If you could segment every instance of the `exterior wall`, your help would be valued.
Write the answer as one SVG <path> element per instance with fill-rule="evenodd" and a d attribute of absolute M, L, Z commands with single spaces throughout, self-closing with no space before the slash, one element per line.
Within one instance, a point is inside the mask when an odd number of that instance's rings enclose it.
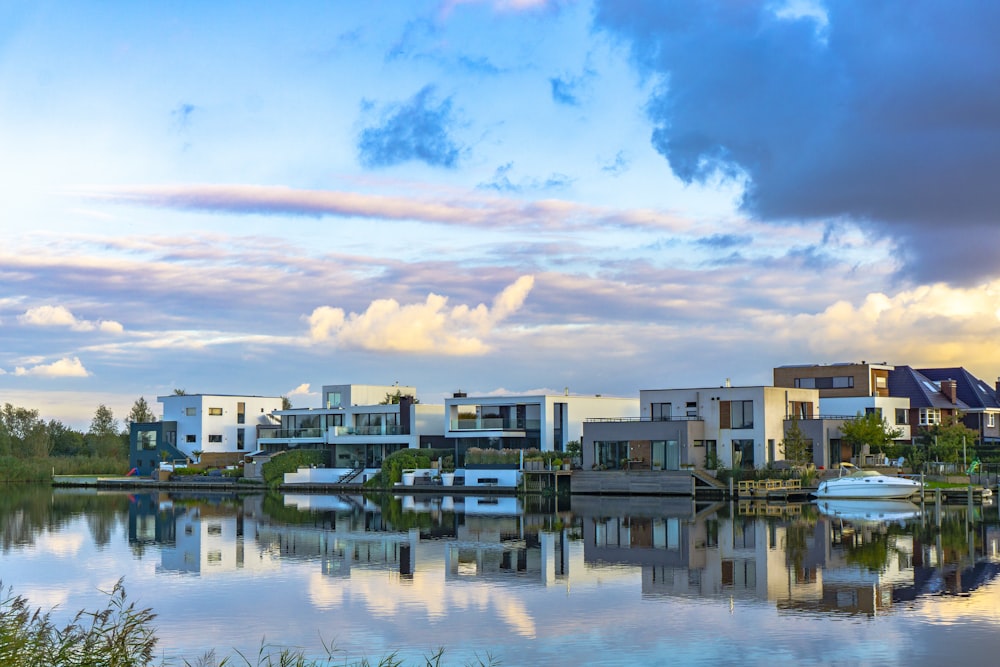
<path fill-rule="evenodd" d="M 734 460 L 733 440 L 753 440 L 753 465 L 758 468 L 783 458 L 779 446 L 783 439 L 785 421 L 791 410 L 791 403 L 812 403 L 814 413 L 819 405 L 819 391 L 814 389 L 802 389 L 757 386 L 753 387 L 733 387 L 645 390 L 640 391 L 641 414 L 644 419 L 653 419 L 653 405 L 671 404 L 670 415 L 680 417 L 681 410 L 685 419 L 691 409 L 704 422 L 704 440 L 716 440 L 719 460 L 724 467 L 732 467 Z M 722 402 L 753 401 L 753 423 L 751 428 L 732 428 L 730 424 L 720 424 Z"/>
<path fill-rule="evenodd" d="M 885 364 L 841 363 L 825 365 L 798 365 L 777 367 L 773 369 L 774 387 L 796 388 L 795 379 L 817 378 L 852 377 L 854 386 L 849 388 L 819 388 L 821 398 L 861 396 L 889 396 L 887 380 L 888 374 L 895 367 Z"/>
<path fill-rule="evenodd" d="M 337 384 L 335 385 L 323 385 L 322 390 L 321 408 L 331 408 L 372 405 L 376 405 L 385 400 L 387 394 L 395 395 L 397 391 L 402 395 L 408 395 L 416 397 L 416 389 L 409 386 L 387 385 Z M 336 405 L 331 394 L 340 394 L 340 403 Z"/>
<path fill-rule="evenodd" d="M 175 445 L 176 441 L 177 425 L 173 420 L 149 423 L 132 423 L 130 430 L 130 468 L 136 469 L 138 475 L 151 475 L 158 467 L 163 458 L 164 451 L 169 461 L 179 458 L 185 458 Z"/>
<path fill-rule="evenodd" d="M 194 450 L 210 454 L 233 453 L 253 453 L 257 446 L 257 425 L 270 423 L 271 413 L 281 409 L 283 400 L 279 397 L 212 395 L 164 395 L 157 399 L 163 406 L 164 420 L 176 421 L 177 425 L 177 448 L 194 459 Z M 244 403 L 243 423 L 239 423 L 238 403 Z M 238 444 L 238 430 L 243 428 L 243 447 Z M 212 409 L 221 409 L 222 415 L 211 415 Z M 219 436 L 222 442 L 213 442 L 211 436 Z M 189 409 L 193 410 L 193 415 L 186 414 Z"/>
<path fill-rule="evenodd" d="M 700 420 L 655 421 L 647 420 L 617 421 L 602 421 L 585 421 L 583 428 L 582 451 L 582 466 L 584 470 L 592 470 L 597 464 L 595 453 L 595 443 L 602 441 L 630 441 L 630 458 L 642 458 L 651 462 L 650 445 L 651 441 L 670 440 L 677 440 L 680 451 L 680 465 L 685 466 L 705 467 L 705 446 L 695 447 L 695 441 L 704 441 L 705 424 Z"/>

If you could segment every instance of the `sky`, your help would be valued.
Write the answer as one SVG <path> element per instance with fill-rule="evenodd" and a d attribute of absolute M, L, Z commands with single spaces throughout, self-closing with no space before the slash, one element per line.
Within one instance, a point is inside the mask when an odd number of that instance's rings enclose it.
<path fill-rule="evenodd" d="M 412 0 L 374 3 L 320 2 L 107 3 L 6 0 L 0 10 L 0 402 L 38 409 L 43 417 L 85 427 L 100 403 L 123 418 L 135 399 L 185 392 L 288 396 L 296 407 L 319 407 L 322 384 L 414 385 L 422 403 L 439 403 L 456 390 L 474 394 L 546 392 L 636 396 L 641 388 L 770 384 L 774 365 L 868 360 L 921 367 L 962 365 L 990 383 L 1000 375 L 996 346 L 1000 329 L 1000 206 L 1000 4 L 906 0 L 880 2 L 588 0 Z"/>

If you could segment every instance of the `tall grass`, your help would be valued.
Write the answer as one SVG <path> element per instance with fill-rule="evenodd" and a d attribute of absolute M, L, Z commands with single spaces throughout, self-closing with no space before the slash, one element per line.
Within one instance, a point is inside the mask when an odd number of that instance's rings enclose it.
<path fill-rule="evenodd" d="M 60 628 L 51 620 L 51 613 L 31 608 L 27 600 L 0 585 L 0 666 L 65 667 L 147 667 L 154 664 L 154 651 L 158 642 L 153 624 L 156 614 L 150 609 L 137 609 L 134 603 L 128 603 L 123 581 L 119 580 L 107 595 L 107 603 L 101 611 L 79 611 L 67 626 Z M 257 654 L 248 656 L 238 651 L 232 656 L 219 658 L 214 650 L 193 661 L 183 660 L 184 667 L 398 667 L 405 664 L 396 651 L 373 662 L 366 658 L 339 658 L 336 646 L 323 644 L 326 656 L 318 659 L 308 657 L 302 650 L 282 648 L 263 643 Z M 443 648 L 422 659 L 424 667 L 442 667 L 444 652 Z M 469 667 L 492 667 L 500 664 L 491 655 L 465 663 Z M 172 664 L 161 658 L 160 665 L 167 667 Z"/>
<path fill-rule="evenodd" d="M 50 482 L 53 474 L 60 475 L 77 475 L 100 474 L 123 475 L 128 472 L 128 459 L 120 457 L 80 456 L 60 457 L 22 458 L 8 455 L 0 457 L 0 482 Z"/>

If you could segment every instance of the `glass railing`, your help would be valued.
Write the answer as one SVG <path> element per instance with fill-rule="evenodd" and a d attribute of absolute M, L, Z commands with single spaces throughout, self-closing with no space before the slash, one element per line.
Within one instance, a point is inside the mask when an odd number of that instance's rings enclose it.
<path fill-rule="evenodd" d="M 402 427 L 398 425 L 371 425 L 367 426 L 341 426 L 333 427 L 333 436 L 367 436 L 390 435 L 396 435 L 405 434 Z"/>
<path fill-rule="evenodd" d="M 301 428 L 299 429 L 279 429 L 261 437 L 260 440 L 283 439 L 281 440 L 296 439 L 302 439 L 307 438 L 312 439 L 324 437 L 324 429 L 320 428 Z"/>
<path fill-rule="evenodd" d="M 450 430 L 456 430 L 538 430 L 540 427 L 540 420 L 534 419 L 498 418 L 478 418 L 474 419 L 456 419 L 450 420 Z"/>

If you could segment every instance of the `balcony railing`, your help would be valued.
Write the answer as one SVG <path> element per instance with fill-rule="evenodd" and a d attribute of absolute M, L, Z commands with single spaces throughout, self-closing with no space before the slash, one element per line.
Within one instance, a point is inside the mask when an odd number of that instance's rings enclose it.
<path fill-rule="evenodd" d="M 540 429 L 540 420 L 534 419 L 500 418 L 485 417 L 473 419 L 450 419 L 450 430 L 457 431 L 493 431 L 514 430 L 519 431 Z"/>
<path fill-rule="evenodd" d="M 271 432 L 261 438 L 262 440 L 271 439 L 315 439 L 324 437 L 324 429 L 320 428 L 301 428 L 297 429 L 280 429 Z"/>
<path fill-rule="evenodd" d="M 339 426 L 333 427 L 333 436 L 357 436 L 390 435 L 405 435 L 403 428 L 399 425 L 381 424 L 383 425 L 353 426 Z"/>
<path fill-rule="evenodd" d="M 702 421 L 703 419 L 698 416 L 675 416 L 668 418 L 660 417 L 656 418 L 644 417 L 626 417 L 604 418 L 588 418 L 584 419 L 585 422 L 606 423 L 644 422 L 659 422 L 682 421 Z"/>

